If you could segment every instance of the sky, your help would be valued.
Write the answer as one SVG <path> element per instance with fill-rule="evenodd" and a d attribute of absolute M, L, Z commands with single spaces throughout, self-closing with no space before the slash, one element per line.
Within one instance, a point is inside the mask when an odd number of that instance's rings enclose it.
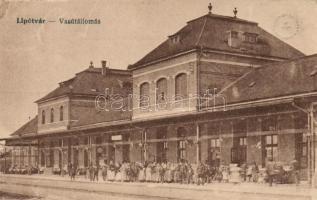
<path fill-rule="evenodd" d="M 66 80 L 88 67 L 91 60 L 97 68 L 101 66 L 100 61 L 106 59 L 110 68 L 126 69 L 129 64 L 133 64 L 175 32 L 186 25 L 186 21 L 205 15 L 208 11 L 207 7 L 210 1 L 213 6 L 212 12 L 216 14 L 232 16 L 234 7 L 238 8 L 238 17 L 247 20 L 258 22 L 261 27 L 279 37 L 284 41 L 308 55 L 317 53 L 317 24 L 315 20 L 317 16 L 317 0 L 167 0 L 0 0 L 0 137 L 6 137 L 17 129 L 37 114 L 37 106 L 34 102 L 56 88 L 59 82 Z M 297 27 L 296 32 L 290 37 L 285 37 L 277 32 L 275 25 L 281 16 L 291 16 L 296 21 Z M 73 18 L 100 19 L 101 24 L 95 25 L 63 25 L 58 22 L 59 18 Z M 17 18 L 42 18 L 57 22 L 44 24 L 17 24 Z"/>

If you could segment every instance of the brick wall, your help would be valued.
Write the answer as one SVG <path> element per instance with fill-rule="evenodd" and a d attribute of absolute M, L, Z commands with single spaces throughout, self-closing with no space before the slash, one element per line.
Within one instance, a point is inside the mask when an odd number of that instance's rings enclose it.
<path fill-rule="evenodd" d="M 67 127 L 69 123 L 69 102 L 69 98 L 65 97 L 64 97 L 53 100 L 51 100 L 47 102 L 39 103 L 38 106 L 38 130 L 39 134 L 47 132 L 58 131 L 67 130 Z M 60 107 L 63 106 L 63 119 L 64 120 L 60 121 Z M 45 124 L 42 124 L 42 111 L 45 111 Z M 51 120 L 51 109 L 54 109 L 54 120 L 52 123 Z"/>
<path fill-rule="evenodd" d="M 155 109 L 156 81 L 162 78 L 167 78 L 167 92 L 166 96 L 168 100 L 166 101 L 170 102 L 174 101 L 175 97 L 175 77 L 179 74 L 184 72 L 187 76 L 187 86 L 188 94 L 192 94 L 192 96 L 197 95 L 197 80 L 196 53 L 186 55 L 173 59 L 156 64 L 145 67 L 147 68 L 138 69 L 133 71 L 133 94 L 136 96 L 133 99 L 133 118 L 145 118 L 149 116 L 158 115 L 165 115 L 164 109 Z M 139 107 L 139 103 L 138 98 L 140 95 L 140 85 L 145 82 L 148 82 L 150 85 L 150 105 L 151 105 L 149 113 L 143 110 L 135 109 Z M 176 109 L 173 103 L 168 104 L 166 109 L 169 114 L 181 112 L 190 110 L 195 109 L 196 101 L 190 101 L 189 103 L 185 104 L 183 109 Z"/>

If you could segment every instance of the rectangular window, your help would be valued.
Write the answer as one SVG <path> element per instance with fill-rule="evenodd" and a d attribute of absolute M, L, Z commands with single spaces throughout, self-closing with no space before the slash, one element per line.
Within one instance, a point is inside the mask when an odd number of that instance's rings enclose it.
<path fill-rule="evenodd" d="M 181 140 L 179 141 L 178 142 L 178 160 L 185 159 L 186 157 L 186 142 L 185 140 Z"/>
<path fill-rule="evenodd" d="M 246 146 L 247 144 L 247 138 L 245 137 L 240 137 L 239 140 L 239 145 L 242 146 Z"/>
<path fill-rule="evenodd" d="M 254 43 L 256 42 L 256 37 L 258 37 L 254 34 L 250 34 L 246 33 L 244 35 L 244 40 L 245 42 Z"/>
<path fill-rule="evenodd" d="M 219 148 L 220 146 L 220 142 L 218 138 L 216 139 L 211 139 L 210 142 L 210 147 L 213 148 Z"/>
<path fill-rule="evenodd" d="M 211 139 L 209 140 L 208 157 L 208 163 L 213 166 L 219 166 L 220 162 L 220 139 L 218 138 L 213 138 L 215 139 Z"/>
<path fill-rule="evenodd" d="M 164 149 L 167 149 L 168 148 L 168 144 L 167 141 L 164 141 L 163 145 Z"/>
<path fill-rule="evenodd" d="M 274 160 L 272 161 L 277 161 L 278 155 L 278 135 L 276 134 L 272 135 L 268 135 L 264 136 L 265 138 L 264 142 L 265 140 L 264 148 L 265 158 L 271 158 Z"/>
<path fill-rule="evenodd" d="M 238 32 L 234 31 L 231 31 L 231 37 L 234 38 L 238 38 Z"/>

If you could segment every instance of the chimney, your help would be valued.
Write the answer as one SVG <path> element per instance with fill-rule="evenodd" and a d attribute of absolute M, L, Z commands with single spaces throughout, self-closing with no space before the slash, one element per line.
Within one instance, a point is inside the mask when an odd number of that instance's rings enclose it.
<path fill-rule="evenodd" d="M 101 62 L 102 68 L 102 75 L 106 75 L 107 67 L 106 68 L 107 61 L 106 60 L 102 60 Z"/>
<path fill-rule="evenodd" d="M 94 68 L 93 62 L 91 60 L 89 67 L 90 69 L 93 68 Z"/>

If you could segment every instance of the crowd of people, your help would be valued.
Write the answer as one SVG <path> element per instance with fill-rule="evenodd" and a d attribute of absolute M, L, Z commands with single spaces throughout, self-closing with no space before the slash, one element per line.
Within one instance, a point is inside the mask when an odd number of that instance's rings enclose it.
<path fill-rule="evenodd" d="M 75 180 L 76 176 L 83 175 L 91 181 L 99 181 L 101 177 L 103 181 L 136 182 L 169 183 L 194 184 L 203 185 L 207 183 L 216 182 L 226 182 L 237 183 L 242 182 L 267 183 L 271 186 L 273 182 L 278 183 L 294 183 L 299 184 L 300 176 L 300 168 L 296 160 L 292 161 L 289 165 L 282 165 L 269 159 L 264 169 L 258 166 L 256 162 L 248 165 L 244 163 L 240 164 L 220 165 L 219 163 L 211 164 L 207 162 L 200 162 L 197 164 L 191 164 L 185 160 L 181 160 L 179 163 L 164 162 L 147 162 L 143 163 L 135 162 L 129 162 L 117 163 L 104 161 L 101 163 L 90 163 L 88 167 L 84 168 L 79 168 L 74 164 L 68 162 L 67 169 L 60 170 L 60 174 L 64 177 L 67 173 L 72 180 Z M 28 174 L 41 173 L 43 170 L 32 167 L 19 168 L 18 166 L 14 165 L 9 169 L 7 173 L 16 174 Z"/>
<path fill-rule="evenodd" d="M 103 181 L 136 182 L 168 183 L 192 184 L 205 185 L 203 184 L 214 182 L 234 182 L 232 183 L 246 182 L 263 183 L 267 182 L 271 185 L 274 180 L 279 183 L 290 183 L 294 182 L 298 183 L 299 177 L 298 169 L 294 168 L 287 172 L 278 166 L 263 168 L 259 167 L 256 162 L 248 165 L 246 164 L 237 165 L 235 164 L 226 166 L 212 165 L 201 162 L 196 165 L 191 164 L 185 160 L 181 160 L 179 163 L 161 162 L 163 163 L 155 162 L 145 162 L 144 164 L 136 162 L 131 162 L 115 163 L 111 161 L 107 165 L 105 161 L 103 165 L 93 165 L 93 162 L 85 169 L 84 173 L 82 173 L 83 170 L 76 170 L 76 167 L 69 163 L 68 172 L 72 180 L 74 180 L 76 175 L 78 174 L 85 174 L 85 177 L 91 181 L 99 181 L 99 177 L 101 177 Z M 289 179 L 294 178 L 295 175 L 295 181 Z"/>

